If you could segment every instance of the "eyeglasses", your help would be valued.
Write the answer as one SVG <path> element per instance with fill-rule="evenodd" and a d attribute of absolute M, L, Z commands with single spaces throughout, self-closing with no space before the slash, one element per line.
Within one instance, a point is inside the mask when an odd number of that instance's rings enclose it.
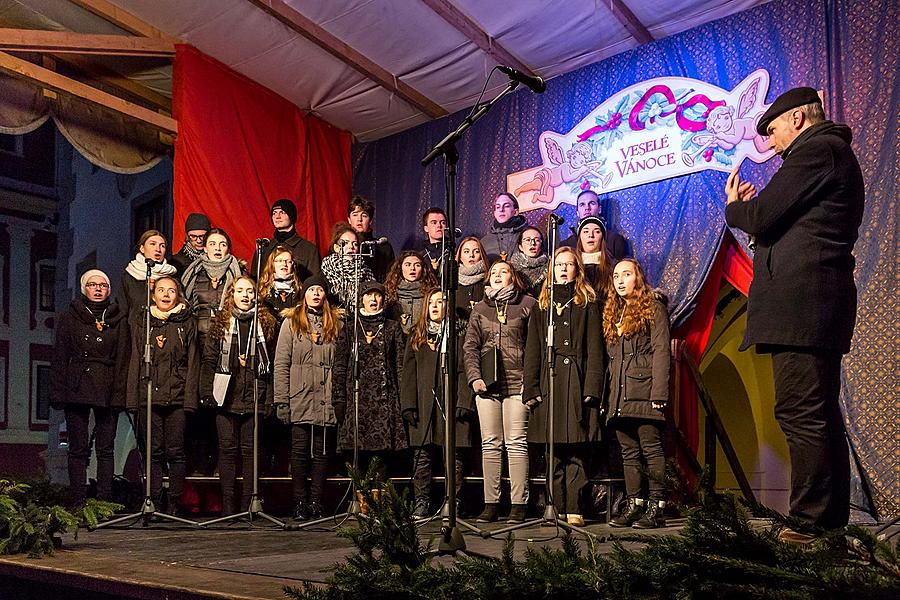
<path fill-rule="evenodd" d="M 188 234 L 188 238 L 193 241 L 202 241 L 206 236 L 206 234 Z"/>
<path fill-rule="evenodd" d="M 293 263 L 293 259 L 276 259 L 272 262 L 275 264 L 280 264 L 289 265 Z"/>
<path fill-rule="evenodd" d="M 102 283 L 90 282 L 85 284 L 85 287 L 91 289 L 109 289 L 110 285 L 106 283 Z"/>
<path fill-rule="evenodd" d="M 531 237 L 527 238 L 522 238 L 522 243 L 525 244 L 529 245 L 534 244 L 540 244 L 542 240 L 541 238 L 537 237 Z"/>
<path fill-rule="evenodd" d="M 572 261 L 568 261 L 564 262 L 556 262 L 553 266 L 560 268 L 567 268 L 576 266 L 576 262 Z"/>

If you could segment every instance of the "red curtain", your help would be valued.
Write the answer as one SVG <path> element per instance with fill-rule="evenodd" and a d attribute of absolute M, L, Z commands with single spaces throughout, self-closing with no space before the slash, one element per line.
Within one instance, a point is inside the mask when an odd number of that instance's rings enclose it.
<path fill-rule="evenodd" d="M 717 254 L 710 272 L 698 296 L 695 309 L 688 319 L 672 333 L 672 339 L 684 339 L 684 350 L 698 365 L 705 350 L 714 318 L 719 291 L 723 277 L 739 291 L 746 296 L 752 279 L 752 261 L 733 237 L 730 231 L 726 230 L 721 246 Z M 691 378 L 690 371 L 684 361 L 677 361 L 679 396 L 680 400 L 675 418 L 678 427 L 684 435 L 692 451 L 696 454 L 699 444 L 699 416 L 698 391 Z"/>
<path fill-rule="evenodd" d="M 206 212 L 214 227 L 222 227 L 233 239 L 233 254 L 249 261 L 252 257 L 255 238 L 273 235 L 268 209 L 274 201 L 283 197 L 292 199 L 298 207 L 297 232 L 326 252 L 333 223 L 346 218 L 345 210 L 351 191 L 350 134 L 308 115 L 280 96 L 187 45 L 177 45 L 174 75 L 174 112 L 179 124 L 174 163 L 174 194 L 173 251 L 181 246 L 184 219 L 191 212 Z"/>

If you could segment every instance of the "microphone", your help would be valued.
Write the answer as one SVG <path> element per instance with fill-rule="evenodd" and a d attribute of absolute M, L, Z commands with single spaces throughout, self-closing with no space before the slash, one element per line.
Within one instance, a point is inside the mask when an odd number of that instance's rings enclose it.
<path fill-rule="evenodd" d="M 374 246 L 386 244 L 389 241 L 387 237 L 382 237 L 372 240 L 366 240 L 361 243 L 361 246 Z"/>
<path fill-rule="evenodd" d="M 543 93 L 546 88 L 546 83 L 541 77 L 537 76 L 528 75 L 517 70 L 511 67 L 501 65 L 496 68 L 511 79 L 525 85 L 535 93 Z"/>
<path fill-rule="evenodd" d="M 152 268 L 154 266 L 158 264 L 157 261 L 156 261 L 151 258 L 146 258 L 145 256 L 145 262 L 147 266 Z"/>
<path fill-rule="evenodd" d="M 269 244 L 271 240 L 268 238 L 257 238 L 256 240 L 256 244 L 264 246 Z"/>
<path fill-rule="evenodd" d="M 554 213 L 550 213 L 548 218 L 551 225 L 556 226 L 560 225 L 565 221 L 562 217 L 557 215 Z"/>

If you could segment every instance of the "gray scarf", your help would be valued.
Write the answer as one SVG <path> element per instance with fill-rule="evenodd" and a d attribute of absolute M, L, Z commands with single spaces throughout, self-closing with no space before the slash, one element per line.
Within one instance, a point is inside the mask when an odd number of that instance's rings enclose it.
<path fill-rule="evenodd" d="M 497 289 L 487 286 L 485 289 L 485 297 L 494 302 L 494 303 L 501 302 L 505 302 L 511 300 L 518 293 L 513 283 L 505 287 Z"/>
<path fill-rule="evenodd" d="M 535 287 L 546 279 L 549 256 L 545 255 L 540 255 L 534 258 L 526 256 L 521 251 L 516 251 L 510 259 L 510 263 L 516 271 L 525 281 L 527 288 L 531 289 Z"/>
<path fill-rule="evenodd" d="M 468 266 L 460 265 L 458 271 L 459 275 L 458 279 L 460 284 L 465 286 L 474 284 L 484 280 L 486 269 L 484 261 L 480 261 L 475 264 Z"/>
<path fill-rule="evenodd" d="M 397 303 L 401 314 L 400 318 L 402 331 L 408 334 L 413 327 L 421 312 L 424 303 L 423 294 L 421 287 L 421 280 L 412 282 L 403 279 L 399 284 L 397 290 Z"/>
<path fill-rule="evenodd" d="M 240 262 L 232 254 L 220 261 L 210 261 L 205 254 L 202 257 L 196 260 L 189 265 L 182 276 L 182 282 L 185 287 L 185 294 L 187 298 L 193 300 L 193 294 L 198 274 L 201 269 L 206 273 L 210 280 L 225 278 L 220 283 L 226 285 L 241 275 Z M 220 309 L 224 300 L 224 293 L 220 300 Z"/>
<path fill-rule="evenodd" d="M 232 311 L 232 317 L 230 326 L 221 343 L 219 373 L 230 373 L 230 355 L 233 337 L 238 334 L 239 342 L 238 353 L 245 356 L 249 354 L 250 340 L 241 340 L 239 334 L 239 321 L 245 321 L 252 320 L 253 310 L 243 311 L 235 307 Z M 257 354 L 258 376 L 264 376 L 268 374 L 270 364 L 266 346 L 266 342 L 261 323 L 257 322 L 256 334 L 257 338 L 256 349 Z"/>

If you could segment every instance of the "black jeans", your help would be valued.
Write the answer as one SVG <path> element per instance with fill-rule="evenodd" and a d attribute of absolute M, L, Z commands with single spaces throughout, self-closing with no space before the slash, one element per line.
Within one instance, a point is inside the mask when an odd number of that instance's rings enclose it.
<path fill-rule="evenodd" d="M 413 486 L 414 496 L 417 500 L 421 498 L 426 498 L 430 496 L 433 473 L 432 474 L 433 463 L 442 463 L 444 447 L 434 444 L 429 444 L 425 446 L 413 449 Z M 458 448 L 455 458 L 455 491 L 458 499 L 462 486 L 462 462 Z"/>
<path fill-rule="evenodd" d="M 73 504 L 80 504 L 85 500 L 87 491 L 86 481 L 87 477 L 87 467 L 90 455 L 90 442 L 89 419 L 91 410 L 93 410 L 95 422 L 94 428 L 97 465 L 97 498 L 103 500 L 111 500 L 114 469 L 114 444 L 118 414 L 110 408 L 94 407 L 87 405 L 66 405 L 64 409 L 68 435 L 68 467 L 70 495 Z"/>
<path fill-rule="evenodd" d="M 329 461 L 335 452 L 336 440 L 336 428 L 295 423 L 291 425 L 291 474 L 294 502 L 321 502 Z M 306 480 L 311 476 L 311 481 Z"/>
<path fill-rule="evenodd" d="M 158 505 L 161 500 L 163 479 L 163 464 L 168 463 L 169 487 L 168 493 L 170 509 L 181 500 L 186 472 L 184 447 L 185 427 L 185 411 L 180 407 L 159 407 L 153 406 L 151 418 L 151 446 L 150 450 L 151 480 L 151 496 Z M 138 437 L 142 447 L 146 447 L 144 438 L 146 434 L 146 410 L 139 410 L 137 414 L 138 418 Z"/>
<path fill-rule="evenodd" d="M 590 444 L 586 443 L 562 443 L 554 445 L 554 468 L 552 474 L 552 488 L 553 502 L 559 513 L 566 514 L 584 514 L 580 504 L 581 492 L 588 482 L 586 465 Z"/>
<path fill-rule="evenodd" d="M 661 432 L 665 422 L 647 419 L 631 418 L 617 418 L 612 421 L 622 451 L 623 465 L 626 493 L 629 498 L 641 498 L 644 480 L 641 471 L 644 463 L 648 474 L 646 483 L 650 501 L 665 501 L 665 487 L 663 479 L 665 471 L 665 458 Z"/>
<path fill-rule="evenodd" d="M 254 423 L 253 414 L 220 413 L 216 414 L 216 424 L 219 442 L 219 473 L 222 496 L 222 511 L 224 515 L 236 513 L 249 507 L 253 486 L 253 431 Z M 236 488 L 237 464 L 239 455 L 241 459 L 241 472 L 243 481 L 240 507 L 237 503 Z"/>
<path fill-rule="evenodd" d="M 850 497 L 850 461 L 844 421 L 839 404 L 841 355 L 837 353 L 778 348 L 772 354 L 776 398 L 775 417 L 785 435 L 790 453 L 791 477 L 790 515 L 824 528 L 838 528 L 848 524 Z"/>

